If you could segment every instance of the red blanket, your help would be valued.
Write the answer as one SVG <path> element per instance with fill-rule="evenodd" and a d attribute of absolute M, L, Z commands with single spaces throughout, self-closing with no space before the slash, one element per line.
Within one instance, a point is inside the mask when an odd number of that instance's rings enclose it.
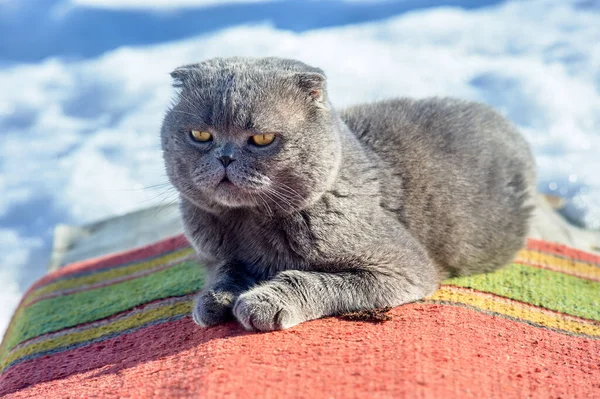
<path fill-rule="evenodd" d="M 513 264 L 495 273 L 447 281 L 432 298 L 390 310 L 388 321 L 347 321 L 334 317 L 305 323 L 286 331 L 258 334 L 245 332 L 235 323 L 204 330 L 194 325 L 189 315 L 191 299 L 203 280 L 192 251 L 181 236 L 145 248 L 72 265 L 44 277 L 28 291 L 14 317 L 0 349 L 0 396 L 22 398 L 112 397 L 117 398 L 223 397 L 348 398 L 354 397 L 483 398 L 537 397 L 542 398 L 600 398 L 600 257 L 532 239 Z"/>

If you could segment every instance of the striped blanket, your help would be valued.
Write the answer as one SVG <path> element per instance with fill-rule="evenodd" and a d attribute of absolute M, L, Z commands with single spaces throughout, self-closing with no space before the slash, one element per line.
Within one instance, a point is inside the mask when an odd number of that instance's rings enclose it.
<path fill-rule="evenodd" d="M 257 334 L 244 332 L 235 322 L 205 330 L 194 325 L 189 315 L 192 297 L 202 283 L 202 273 L 194 259 L 194 252 L 180 235 L 140 249 L 74 264 L 43 277 L 29 289 L 17 310 L 0 347 L 0 396 L 20 398 L 115 397 L 316 397 L 394 397 L 469 398 L 494 397 L 585 398 L 600 397 L 600 257 L 545 242 L 531 240 L 512 265 L 493 273 L 448 280 L 431 298 L 390 310 L 391 320 L 379 324 L 328 318 L 303 324 L 286 331 Z"/>

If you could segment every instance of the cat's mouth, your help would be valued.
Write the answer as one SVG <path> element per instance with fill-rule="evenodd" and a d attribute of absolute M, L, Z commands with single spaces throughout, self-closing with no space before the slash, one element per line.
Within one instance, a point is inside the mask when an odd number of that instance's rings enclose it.
<path fill-rule="evenodd" d="M 254 200 L 246 189 L 242 186 L 232 182 L 228 176 L 224 176 L 219 182 L 215 188 L 214 196 L 213 199 L 217 202 L 228 207 L 232 207 L 236 208 L 256 206 Z"/>
<path fill-rule="evenodd" d="M 220 182 L 219 185 L 230 186 L 234 186 L 234 185 L 229 179 L 227 175 L 226 174 Z"/>

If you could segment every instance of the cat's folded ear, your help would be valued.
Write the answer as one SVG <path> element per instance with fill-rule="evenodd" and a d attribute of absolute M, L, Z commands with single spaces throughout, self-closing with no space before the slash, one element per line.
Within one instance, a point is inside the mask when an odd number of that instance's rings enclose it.
<path fill-rule="evenodd" d="M 180 88 L 189 83 L 197 76 L 197 72 L 199 64 L 188 64 L 190 65 L 185 65 L 177 68 L 172 72 L 170 74 L 173 79 L 173 86 L 176 88 Z"/>
<path fill-rule="evenodd" d="M 298 85 L 306 94 L 310 100 L 318 104 L 322 104 L 325 100 L 326 78 L 324 73 L 319 70 L 319 72 L 307 72 L 299 73 L 295 75 L 296 81 Z"/>

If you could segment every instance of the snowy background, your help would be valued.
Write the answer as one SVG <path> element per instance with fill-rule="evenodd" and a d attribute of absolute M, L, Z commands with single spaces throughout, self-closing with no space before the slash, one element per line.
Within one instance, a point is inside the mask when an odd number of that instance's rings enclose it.
<path fill-rule="evenodd" d="M 277 56 L 297 58 L 320 67 L 327 71 L 332 101 L 338 106 L 395 96 L 449 95 L 486 102 L 497 108 L 518 125 L 533 146 L 538 161 L 540 190 L 569 198 L 568 213 L 573 220 L 593 228 L 600 228 L 600 0 L 533 0 L 529 1 L 425 0 L 383 1 L 372 0 L 290 1 L 230 0 L 0 0 L 0 302 L 0 337 L 23 291 L 46 271 L 53 229 L 56 223 L 81 224 L 165 201 L 164 188 L 151 188 L 166 182 L 159 149 L 158 133 L 163 113 L 172 96 L 169 74 L 176 66 L 216 56 Z"/>

